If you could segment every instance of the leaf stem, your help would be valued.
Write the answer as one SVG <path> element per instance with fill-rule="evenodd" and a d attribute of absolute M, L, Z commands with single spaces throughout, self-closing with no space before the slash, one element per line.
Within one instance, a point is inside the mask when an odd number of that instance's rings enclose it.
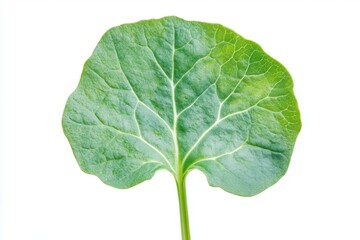
<path fill-rule="evenodd" d="M 182 240 L 189 240 L 191 239 L 190 234 L 189 222 L 188 213 L 187 203 L 186 192 L 185 180 L 185 176 L 177 179 L 176 184 L 177 182 L 177 188 L 179 201 L 180 213 L 181 224 Z"/>

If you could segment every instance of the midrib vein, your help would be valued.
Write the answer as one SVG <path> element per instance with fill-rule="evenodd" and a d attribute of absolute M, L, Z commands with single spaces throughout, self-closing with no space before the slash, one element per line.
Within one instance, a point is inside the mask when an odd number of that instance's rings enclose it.
<path fill-rule="evenodd" d="M 180 180 L 181 181 L 182 170 L 181 168 L 182 164 L 180 164 L 179 159 L 179 150 L 177 138 L 177 129 L 176 129 L 178 117 L 177 112 L 175 97 L 174 73 L 175 71 L 175 27 L 173 22 L 172 26 L 173 30 L 172 49 L 172 67 L 171 80 L 170 82 L 172 99 L 173 111 L 173 126 L 172 133 L 175 151 L 175 157 L 174 155 L 175 165 L 175 177 L 178 181 Z"/>

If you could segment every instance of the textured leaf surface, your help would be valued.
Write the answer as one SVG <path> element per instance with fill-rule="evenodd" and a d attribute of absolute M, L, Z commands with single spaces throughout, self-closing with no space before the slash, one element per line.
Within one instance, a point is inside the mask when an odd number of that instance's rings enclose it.
<path fill-rule="evenodd" d="M 294 96 L 292 79 L 284 67 L 265 53 L 257 44 L 243 38 L 234 32 L 220 25 L 198 22 L 190 22 L 174 17 L 166 17 L 161 19 L 144 21 L 114 27 L 105 33 L 91 56 L 85 64 L 79 85 L 73 94 L 68 98 L 63 117 L 63 129 L 72 147 L 75 156 L 83 171 L 96 175 L 105 183 L 118 188 L 128 188 L 152 177 L 158 169 L 168 169 L 176 178 L 185 176 L 192 169 L 198 169 L 205 173 L 210 185 L 220 187 L 227 191 L 238 195 L 249 196 L 259 193 L 279 180 L 287 170 L 296 138 L 301 127 L 300 117 L 296 100 Z"/>

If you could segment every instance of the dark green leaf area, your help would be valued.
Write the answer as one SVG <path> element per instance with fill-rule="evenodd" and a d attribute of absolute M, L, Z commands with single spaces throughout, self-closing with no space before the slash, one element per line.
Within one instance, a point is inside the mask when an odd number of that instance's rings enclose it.
<path fill-rule="evenodd" d="M 288 167 L 296 138 L 301 128 L 300 116 L 293 90 L 292 80 L 286 69 L 279 63 L 264 52 L 257 44 L 218 24 L 187 21 L 176 17 L 166 17 L 161 19 L 149 20 L 114 27 L 105 33 L 91 56 L 85 64 L 78 87 L 68 100 L 63 114 L 63 127 L 79 165 L 85 172 L 96 175 L 107 184 L 119 188 L 128 188 L 152 177 L 157 170 L 165 169 L 171 172 L 176 179 L 183 179 L 193 168 L 204 172 L 210 184 L 235 194 L 245 196 L 252 196 L 264 190 L 279 180 L 285 173 Z"/>

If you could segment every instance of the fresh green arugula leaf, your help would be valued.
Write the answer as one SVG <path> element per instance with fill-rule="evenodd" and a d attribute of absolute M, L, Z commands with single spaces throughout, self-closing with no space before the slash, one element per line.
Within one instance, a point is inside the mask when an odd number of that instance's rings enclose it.
<path fill-rule="evenodd" d="M 85 63 L 80 82 L 77 88 L 68 99 L 63 116 L 63 128 L 82 171 L 98 176 L 104 183 L 117 188 L 128 188 L 151 178 L 158 169 L 166 169 L 174 175 L 178 187 L 183 229 L 183 239 L 191 239 L 188 230 L 185 187 L 185 176 L 193 169 L 198 169 L 205 173 L 210 185 L 219 187 L 233 194 L 244 196 L 252 196 L 264 190 L 278 181 L 285 173 L 288 167 L 295 141 L 301 127 L 300 116 L 293 90 L 293 82 L 287 70 L 278 62 L 269 56 L 255 43 L 244 38 L 222 25 L 188 21 L 175 17 L 166 17 L 161 19 L 141 21 L 112 28 L 104 34 L 90 58 Z"/>

